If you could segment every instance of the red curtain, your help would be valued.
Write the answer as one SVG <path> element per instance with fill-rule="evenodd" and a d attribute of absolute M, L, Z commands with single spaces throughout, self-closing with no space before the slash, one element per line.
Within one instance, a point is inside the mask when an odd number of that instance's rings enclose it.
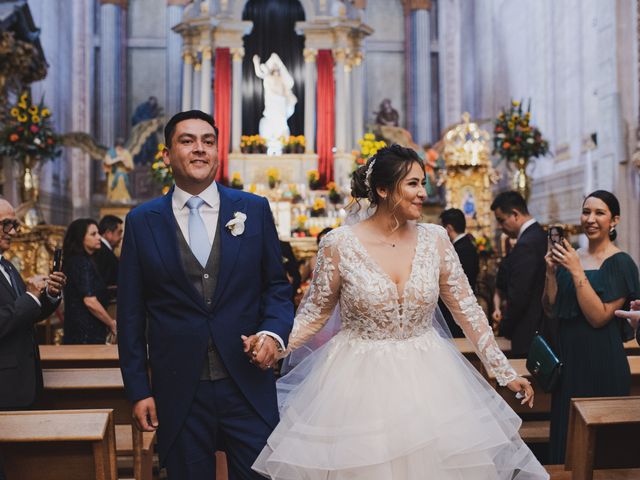
<path fill-rule="evenodd" d="M 228 179 L 228 158 L 230 141 L 231 125 L 231 60 L 229 48 L 217 48 L 215 52 L 214 89 L 214 117 L 219 130 L 218 141 L 218 148 L 219 166 L 216 177 L 216 181 L 226 183 Z"/>
<path fill-rule="evenodd" d="M 334 176 L 333 161 L 333 154 L 335 130 L 335 91 L 334 76 L 333 72 L 334 66 L 331 50 L 319 50 L 317 58 L 317 128 L 316 145 L 318 156 L 318 170 L 322 184 L 332 181 Z"/>

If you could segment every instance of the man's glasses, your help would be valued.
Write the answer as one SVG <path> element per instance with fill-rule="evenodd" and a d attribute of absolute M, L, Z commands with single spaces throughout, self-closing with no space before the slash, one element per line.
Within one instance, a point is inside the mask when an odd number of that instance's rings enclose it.
<path fill-rule="evenodd" d="M 19 231 L 20 227 L 20 223 L 18 220 L 14 219 L 5 219 L 0 221 L 0 225 L 2 226 L 2 231 L 6 234 L 10 233 L 14 228 L 17 233 Z"/>

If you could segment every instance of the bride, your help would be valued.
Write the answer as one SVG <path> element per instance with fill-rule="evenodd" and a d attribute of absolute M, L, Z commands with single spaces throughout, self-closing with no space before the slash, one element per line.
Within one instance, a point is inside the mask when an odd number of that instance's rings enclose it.
<path fill-rule="evenodd" d="M 454 249 L 442 227 L 415 222 L 420 218 L 425 192 L 423 163 L 414 151 L 395 145 L 383 148 L 353 175 L 353 198 L 368 198 L 376 210 L 369 218 L 353 226 L 345 226 L 328 233 L 321 243 L 312 283 L 298 311 L 286 354 L 300 347 L 322 328 L 338 305 L 342 327 L 339 333 L 278 382 L 281 419 L 252 468 L 269 478 L 281 480 L 308 479 L 415 480 L 427 478 L 442 480 L 548 479 L 548 475 L 518 435 L 521 420 L 464 359 L 433 318 L 440 295 L 487 368 L 495 373 L 499 383 L 521 396 L 523 403 L 533 406 L 534 392 L 527 379 L 518 377 L 496 344 L 492 331 L 469 286 Z"/>

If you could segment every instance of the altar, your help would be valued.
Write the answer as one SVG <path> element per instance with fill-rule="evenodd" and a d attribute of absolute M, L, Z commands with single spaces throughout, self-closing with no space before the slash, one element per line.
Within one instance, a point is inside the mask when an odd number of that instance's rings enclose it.
<path fill-rule="evenodd" d="M 271 169 L 276 169 L 280 176 L 281 183 L 286 184 L 307 184 L 307 175 L 310 170 L 317 170 L 318 166 L 318 155 L 314 153 L 272 155 L 250 153 L 229 153 L 229 173 L 239 173 L 245 185 L 252 184 L 264 184 L 268 183 L 268 175 L 267 171 Z"/>

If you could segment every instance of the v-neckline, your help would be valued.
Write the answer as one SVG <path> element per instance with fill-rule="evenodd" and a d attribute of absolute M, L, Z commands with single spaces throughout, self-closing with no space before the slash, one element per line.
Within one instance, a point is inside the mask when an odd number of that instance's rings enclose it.
<path fill-rule="evenodd" d="M 410 273 L 405 281 L 401 293 L 396 282 L 394 282 L 390 274 L 386 272 L 370 253 L 361 241 L 353 229 L 353 225 L 348 227 L 351 234 L 357 246 L 374 267 L 387 280 L 389 284 L 393 286 L 396 294 L 397 301 L 401 307 L 404 305 L 405 295 L 406 289 L 413 277 L 415 268 L 415 264 L 418 254 L 418 250 L 420 246 L 421 234 L 422 229 L 419 224 L 415 226 L 417 227 L 416 239 L 416 244 L 411 262 Z"/>

